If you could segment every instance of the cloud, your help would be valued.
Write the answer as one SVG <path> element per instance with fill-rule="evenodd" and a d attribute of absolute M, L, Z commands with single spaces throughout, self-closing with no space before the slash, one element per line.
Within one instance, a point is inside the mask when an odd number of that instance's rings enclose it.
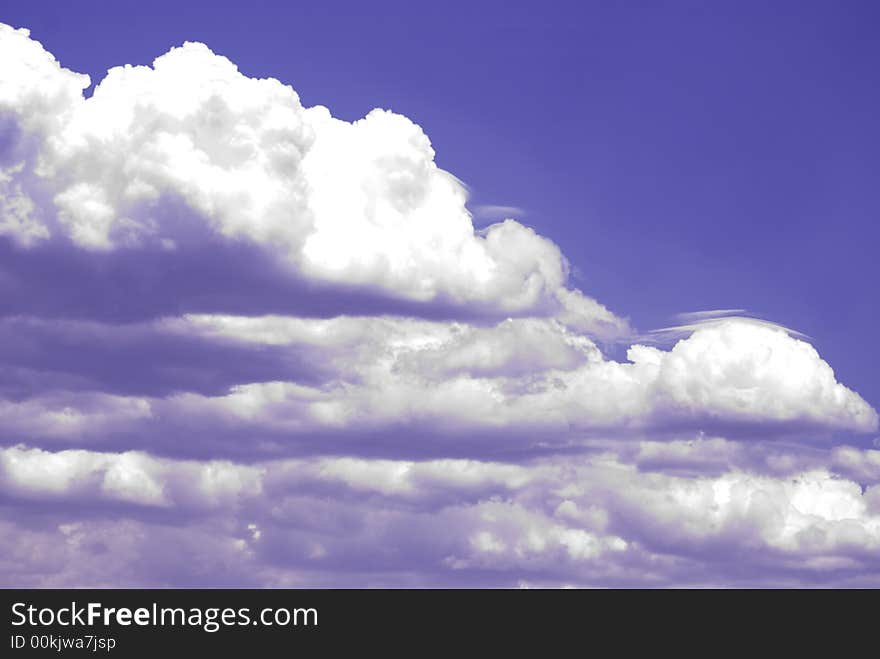
<path fill-rule="evenodd" d="M 194 462 L 161 460 L 139 452 L 108 453 L 80 450 L 68 450 L 53 453 L 17 446 L 0 450 L 0 486 L 7 495 L 30 500 L 63 501 L 66 505 L 76 500 L 80 506 L 119 502 L 150 508 L 155 507 L 202 508 L 234 505 L 237 498 L 244 495 L 255 496 L 260 493 L 261 470 L 255 467 L 220 461 Z"/>
<path fill-rule="evenodd" d="M 4 60 L 16 62 L 0 74 L 0 110 L 12 139 L 1 178 L 5 213 L 0 232 L 22 248 L 39 249 L 58 241 L 87 252 L 173 253 L 184 260 L 205 241 L 251 247 L 255 258 L 272 265 L 278 279 L 362 289 L 409 302 L 478 306 L 501 313 L 572 311 L 579 293 L 566 289 L 567 265 L 557 245 L 514 220 L 504 220 L 476 234 L 466 207 L 466 191 L 459 181 L 436 166 L 430 141 L 420 127 L 401 115 L 377 109 L 353 124 L 336 119 L 323 107 L 304 108 L 293 89 L 273 79 L 247 79 L 230 61 L 198 43 L 187 43 L 156 59 L 152 67 L 113 67 L 87 100 L 80 92 L 90 80 L 61 67 L 26 31 L 1 26 Z M 626 331 L 626 323 L 592 302 L 600 330 Z"/>
<path fill-rule="evenodd" d="M 745 315 L 747 310 L 743 309 L 717 309 L 713 310 L 709 310 L 690 312 L 683 312 L 675 315 L 675 319 L 680 322 L 685 323 L 698 322 L 708 320 L 712 320 L 725 317 L 741 317 Z"/>
<path fill-rule="evenodd" d="M 475 230 L 464 184 L 435 165 L 433 146 L 421 128 L 402 115 L 379 109 L 352 123 L 335 119 L 324 106 L 303 107 L 294 89 L 274 79 L 248 78 L 202 43 L 185 43 L 145 66 L 112 68 L 87 99 L 88 77 L 63 68 L 28 32 L 0 25 L 0 352 L 0 584 L 48 586 L 663 585 L 880 585 L 880 459 L 854 436 L 878 430 L 877 411 L 840 381 L 804 335 L 733 309 L 680 315 L 677 327 L 640 334 L 628 322 L 568 283 L 569 267 L 559 247 L 509 215 L 523 216 L 515 207 L 475 206 L 473 213 L 500 222 Z"/>
<path fill-rule="evenodd" d="M 860 397 L 836 381 L 833 371 L 810 344 L 792 337 L 783 329 L 754 322 L 729 319 L 698 328 L 689 339 L 680 341 L 668 353 L 651 347 L 637 345 L 630 348 L 628 356 L 637 366 L 651 371 L 658 394 L 658 406 L 677 411 L 688 410 L 720 418 L 748 421 L 757 417 L 780 422 L 814 421 L 836 427 L 869 432 L 878 426 L 877 413 Z"/>
<path fill-rule="evenodd" d="M 773 322 L 750 315 L 743 309 L 731 309 L 729 310 L 711 310 L 676 314 L 675 319 L 683 324 L 651 330 L 640 336 L 639 340 L 646 343 L 663 345 L 675 340 L 687 337 L 699 328 L 722 325 L 734 320 L 761 326 L 783 330 L 790 336 L 809 341 L 810 337 L 798 331 Z"/>
<path fill-rule="evenodd" d="M 178 455 L 304 454 L 331 450 L 368 454 L 421 456 L 513 453 L 577 444 L 587 438 L 651 433 L 659 439 L 682 433 L 705 433 L 754 441 L 789 438 L 828 438 L 833 431 L 871 432 L 877 429 L 878 415 L 861 397 L 836 381 L 833 371 L 808 344 L 777 328 L 733 320 L 699 329 L 667 351 L 643 345 L 631 346 L 626 363 L 606 359 L 594 342 L 552 319 L 511 319 L 490 327 L 389 317 L 342 317 L 324 320 L 271 317 L 251 318 L 195 315 L 112 329 L 84 323 L 8 322 L 10 353 L 5 359 L 21 368 L 6 375 L 9 391 L 36 390 L 18 400 L 1 401 L 0 440 L 15 444 L 24 438 L 48 446 L 112 441 L 122 447 Z M 142 388 L 124 396 L 113 390 Z M 38 357 L 59 354 L 55 362 Z M 127 375 L 142 358 L 144 365 Z M 411 434 L 424 438 L 413 444 Z"/>
<path fill-rule="evenodd" d="M 390 329 L 358 360 L 349 355 L 346 363 L 358 374 L 336 387 L 316 389 L 271 382 L 239 388 L 224 398 L 186 397 L 176 401 L 191 413 L 200 408 L 234 419 L 273 419 L 291 432 L 299 428 L 358 428 L 423 424 L 454 430 L 508 428 L 525 432 L 587 430 L 688 428 L 698 430 L 746 428 L 752 435 L 768 430 L 796 429 L 802 433 L 836 429 L 869 432 L 877 428 L 877 414 L 862 398 L 837 382 L 831 369 L 809 344 L 791 337 L 781 330 L 732 320 L 720 325 L 702 328 L 667 351 L 637 344 L 629 349 L 630 364 L 606 360 L 592 342 L 550 321 L 507 321 L 487 330 L 460 326 L 425 326 L 397 335 Z"/>
<path fill-rule="evenodd" d="M 199 332 L 199 325 L 172 318 L 146 322 L 117 325 L 89 321 L 53 320 L 31 317 L 0 317 L 0 359 L 5 364 L 0 379 L 0 393 L 13 400 L 23 400 L 43 393 L 70 391 L 162 397 L 175 392 L 193 391 L 209 395 L 225 394 L 235 385 L 248 382 L 284 380 L 318 384 L 336 376 L 337 371 L 326 364 L 330 350 L 303 342 L 300 348 L 243 342 Z M 321 321 L 312 321 L 316 329 L 322 326 Z"/>
<path fill-rule="evenodd" d="M 867 489 L 824 470 L 808 470 L 780 478 L 735 471 L 716 476 L 687 477 L 642 472 L 606 453 L 585 461 L 550 458 L 523 465 L 467 460 L 406 461 L 335 458 L 293 459 L 246 466 L 230 463 L 159 460 L 137 453 L 109 454 L 80 451 L 46 452 L 16 446 L 0 453 L 0 495 L 13 498 L 29 520 L 6 521 L 5 554 L 22 560 L 21 576 L 39 574 L 43 584 L 74 584 L 103 553 L 112 552 L 104 579 L 140 584 L 162 584 L 172 570 L 175 583 L 200 584 L 205 564 L 214 567 L 219 584 L 311 584 L 332 583 L 329 573 L 345 574 L 346 583 L 365 584 L 386 571 L 393 583 L 419 585 L 472 582 L 511 586 L 524 582 L 554 585 L 705 585 L 721 579 L 733 583 L 850 583 L 858 577 L 871 584 L 880 545 L 880 508 L 876 485 Z M 174 524 L 175 515 L 186 515 L 187 525 Z M 124 522 L 118 518 L 119 505 L 127 506 Z"/>

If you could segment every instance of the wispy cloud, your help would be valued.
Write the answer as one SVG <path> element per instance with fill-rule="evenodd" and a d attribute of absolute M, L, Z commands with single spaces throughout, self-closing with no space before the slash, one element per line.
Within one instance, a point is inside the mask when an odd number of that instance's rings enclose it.
<path fill-rule="evenodd" d="M 809 336 L 799 331 L 769 320 L 763 319 L 750 313 L 744 309 L 721 309 L 679 313 L 673 317 L 679 324 L 655 329 L 644 332 L 638 335 L 638 341 L 654 344 L 667 344 L 685 338 L 700 328 L 720 325 L 733 320 L 752 325 L 782 330 L 790 336 L 809 341 Z"/>
<path fill-rule="evenodd" d="M 494 205 L 483 204 L 472 206 L 473 217 L 484 220 L 519 219 L 527 217 L 525 209 L 516 206 L 504 205 Z"/>

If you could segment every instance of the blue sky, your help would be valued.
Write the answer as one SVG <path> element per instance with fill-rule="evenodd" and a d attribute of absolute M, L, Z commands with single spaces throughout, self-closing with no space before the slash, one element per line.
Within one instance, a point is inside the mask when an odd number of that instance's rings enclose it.
<path fill-rule="evenodd" d="M 880 463 L 877 304 L 880 173 L 878 8 L 870 2 L 431 3 L 30 2 L 0 4 L 0 554 L 20 557 L 14 571 L 0 569 L 0 585 L 51 586 L 828 586 L 880 586 Z"/>
<path fill-rule="evenodd" d="M 439 165 L 459 176 L 472 190 L 471 204 L 516 206 L 526 211 L 522 219 L 559 244 L 576 269 L 578 285 L 644 330 L 669 324 L 675 313 L 696 310 L 742 308 L 806 333 L 844 381 L 876 405 L 880 403 L 876 330 L 880 317 L 874 286 L 880 279 L 880 154 L 880 89 L 876 77 L 880 48 L 876 39 L 877 5 L 870 2 L 684 2 L 638 3 L 572 2 L 317 3 L 83 2 L 74 5 L 35 1 L 4 3 L 2 20 L 31 29 L 69 67 L 100 80 L 111 65 L 150 63 L 157 54 L 186 40 L 201 40 L 234 61 L 248 76 L 273 76 L 295 87 L 306 105 L 321 103 L 342 119 L 355 120 L 377 106 L 401 112 L 421 125 L 433 141 Z"/>

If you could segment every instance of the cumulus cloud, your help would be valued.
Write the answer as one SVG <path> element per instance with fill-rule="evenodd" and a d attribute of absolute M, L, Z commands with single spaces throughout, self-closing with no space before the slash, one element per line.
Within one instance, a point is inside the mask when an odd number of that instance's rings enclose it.
<path fill-rule="evenodd" d="M 178 400 L 182 405 L 209 406 L 214 412 L 239 417 L 273 418 L 272 409 L 296 409 L 294 424 L 309 422 L 319 427 L 386 425 L 423 421 L 433 425 L 540 430 L 609 430 L 615 428 L 689 428 L 697 430 L 742 426 L 750 431 L 795 429 L 799 432 L 835 429 L 869 432 L 877 428 L 877 414 L 861 397 L 837 382 L 830 367 L 809 344 L 791 337 L 782 330 L 733 321 L 699 330 L 667 351 L 637 344 L 629 349 L 630 364 L 606 360 L 592 342 L 581 336 L 573 336 L 560 324 L 531 321 L 506 321 L 488 330 L 444 325 L 440 332 L 425 332 L 425 326 L 405 337 L 386 330 L 381 344 L 372 346 L 360 362 L 347 361 L 357 374 L 336 387 L 306 388 L 293 384 L 265 383 L 237 389 L 225 398 Z"/>
<path fill-rule="evenodd" d="M 53 446 L 70 442 L 114 442 L 133 448 L 174 453 L 264 451 L 297 453 L 336 449 L 366 453 L 403 450 L 412 455 L 451 451 L 502 452 L 572 444 L 586 437 L 644 432 L 706 432 L 756 440 L 778 437 L 826 437 L 833 431 L 871 432 L 877 428 L 877 414 L 862 398 L 836 381 L 833 372 L 811 346 L 778 329 L 734 321 L 701 329 L 668 351 L 635 344 L 629 351 L 630 363 L 607 360 L 593 342 L 553 320 L 517 319 L 486 327 L 395 318 L 337 318 L 329 320 L 187 316 L 116 332 L 117 340 L 153 357 L 149 373 L 125 375 L 92 368 L 91 363 L 31 364 L 38 370 L 64 368 L 83 377 L 78 392 L 74 381 L 61 379 L 62 392 L 42 390 L 21 400 L 4 400 L 0 436 L 13 443 L 24 437 Z M 75 323 L 64 327 L 69 341 L 49 351 L 90 350 L 98 357 L 124 354 L 93 327 Z M 165 394 L 121 395 L 102 391 L 127 378 L 150 387 L 159 373 L 168 380 Z M 70 332 L 95 331 L 91 348 L 70 340 Z M 196 385 L 211 378 L 227 386 L 199 392 Z M 189 363 L 182 356 L 198 345 L 206 355 Z M 434 438 L 412 443 L 410 433 Z M 253 438 L 243 448 L 241 435 Z M 365 442 L 366 435 L 385 437 Z"/>
<path fill-rule="evenodd" d="M 121 502 L 150 507 L 175 507 L 179 508 L 229 506 L 241 495 L 257 496 L 260 492 L 261 468 L 219 461 L 195 462 L 161 460 L 138 452 L 106 453 L 82 450 L 69 450 L 52 453 L 22 446 L 16 446 L 0 450 L 0 485 L 7 495 L 34 500 L 62 500 L 68 502 L 73 499 L 96 502 Z"/>
<path fill-rule="evenodd" d="M 698 328 L 688 339 L 680 341 L 668 353 L 652 347 L 634 345 L 627 355 L 634 364 L 650 371 L 661 400 L 658 405 L 680 410 L 704 411 L 707 415 L 734 420 L 755 418 L 755 411 L 759 409 L 761 418 L 782 422 L 813 421 L 855 430 L 869 431 L 877 427 L 877 413 L 860 397 L 836 381 L 833 371 L 810 344 L 792 337 L 783 329 L 751 321 L 727 320 Z"/>
<path fill-rule="evenodd" d="M 71 572 L 70 564 L 87 566 L 112 545 L 111 577 L 129 583 L 156 582 L 155 564 L 175 565 L 178 581 L 191 584 L 201 581 L 203 562 L 173 561 L 173 552 L 200 553 L 212 566 L 234 560 L 246 569 L 223 568 L 216 576 L 229 584 L 327 584 L 328 574 L 344 570 L 350 583 L 369 584 L 378 572 L 389 571 L 393 584 L 426 585 L 450 582 L 516 585 L 525 582 L 558 585 L 698 585 L 724 579 L 743 584 L 763 581 L 779 585 L 796 578 L 807 583 L 846 583 L 858 574 L 869 580 L 875 572 L 880 541 L 880 513 L 876 485 L 867 488 L 822 469 L 802 471 L 783 478 L 733 471 L 717 476 L 688 477 L 641 471 L 610 454 L 599 454 L 589 461 L 548 458 L 525 464 L 450 459 L 415 461 L 332 458 L 291 459 L 246 466 L 231 463 L 158 460 L 138 453 L 109 454 L 80 451 L 47 452 L 17 446 L 0 452 L 0 493 L 35 511 L 40 522 L 3 536 L 11 554 L 24 557 L 24 573 L 39 572 L 44 584 L 74 584 L 81 574 Z M 90 514 L 81 521 L 59 523 L 65 512 L 56 503 L 67 498 Z M 119 503 L 126 504 L 127 546 L 120 546 L 119 523 L 104 519 Z M 195 535 L 173 525 L 175 514 L 198 520 Z M 211 552 L 193 544 L 194 536 L 210 539 Z M 39 508 L 39 501 L 53 502 L 54 508 Z M 45 566 L 46 555 L 61 555 Z"/>
<path fill-rule="evenodd" d="M 51 240 L 69 241 L 78 249 L 99 252 L 140 249 L 179 252 L 182 259 L 205 239 L 254 246 L 259 257 L 278 265 L 278 277 L 377 290 L 389 296 L 417 302 L 443 301 L 505 312 L 563 312 L 602 332 L 625 333 L 626 323 L 595 302 L 580 303 L 581 293 L 566 289 L 567 263 L 556 245 L 514 220 L 505 220 L 476 233 L 466 203 L 466 191 L 459 181 L 436 166 L 430 141 L 421 128 L 402 115 L 376 109 L 354 124 L 336 119 L 322 106 L 304 108 L 293 89 L 273 79 L 252 79 L 241 74 L 232 62 L 198 43 L 185 43 L 145 66 L 112 68 L 88 99 L 81 94 L 89 78 L 66 70 L 25 31 L 0 26 L 4 61 L 15 62 L 0 73 L 0 111 L 13 136 L 0 182 L 4 187 L 4 219 L 0 233 L 31 249 Z M 186 212 L 172 212 L 175 203 Z"/>
<path fill-rule="evenodd" d="M 508 215 L 523 216 L 516 207 L 476 207 L 475 214 L 502 221 L 475 230 L 464 184 L 435 165 L 433 147 L 422 129 L 406 117 L 379 109 L 352 123 L 336 119 L 323 106 L 303 107 L 294 89 L 274 79 L 249 78 L 203 44 L 185 43 L 145 66 L 114 67 L 86 99 L 89 77 L 64 69 L 27 31 L 0 25 L 0 328 L 0 583 L 8 585 L 560 585 L 877 584 L 880 536 L 880 452 L 861 449 L 850 435 L 877 432 L 878 413 L 843 383 L 803 335 L 732 309 L 683 315 L 677 327 L 640 335 L 604 305 L 568 284 L 568 264 L 558 246 Z M 625 359 L 611 359 L 610 342 L 630 344 Z"/>

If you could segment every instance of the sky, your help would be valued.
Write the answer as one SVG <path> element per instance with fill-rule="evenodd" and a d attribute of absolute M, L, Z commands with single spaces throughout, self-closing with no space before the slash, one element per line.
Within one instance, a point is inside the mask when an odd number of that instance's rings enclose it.
<path fill-rule="evenodd" d="M 873 3 L 445 3 L 422 7 L 412 3 L 58 3 L 0 2 L 0 127 L 0 512 L 2 585 L 513 586 L 741 586 L 880 585 L 880 434 L 876 296 L 880 158 L 877 9 Z"/>

